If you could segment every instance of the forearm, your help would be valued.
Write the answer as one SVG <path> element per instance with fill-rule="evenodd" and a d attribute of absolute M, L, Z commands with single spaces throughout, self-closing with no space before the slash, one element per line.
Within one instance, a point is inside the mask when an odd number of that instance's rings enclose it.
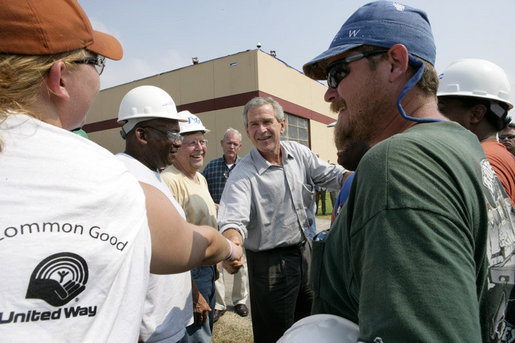
<path fill-rule="evenodd" d="M 234 259 L 239 259 L 242 255 L 241 247 L 233 245 L 216 230 L 208 226 L 196 226 L 188 223 L 180 216 L 175 208 L 164 194 L 152 186 L 141 184 L 146 196 L 147 217 L 152 241 L 151 273 L 160 274 L 177 273 L 189 270 L 201 265 L 211 265 L 223 260 L 231 255 L 231 250 Z"/>
<path fill-rule="evenodd" d="M 204 245 L 197 250 L 200 254 L 197 258 L 198 265 L 213 265 L 227 258 L 236 258 L 240 254 L 235 251 L 235 247 L 223 236 L 214 228 L 206 226 L 199 226 L 191 225 L 193 231 L 204 239 L 198 239 L 199 244 Z M 194 242 L 195 247 L 196 242 Z"/>

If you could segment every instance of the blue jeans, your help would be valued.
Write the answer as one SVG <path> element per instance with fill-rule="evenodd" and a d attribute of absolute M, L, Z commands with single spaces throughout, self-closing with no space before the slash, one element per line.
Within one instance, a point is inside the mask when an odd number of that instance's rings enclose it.
<path fill-rule="evenodd" d="M 199 291 L 208 303 L 211 308 L 211 312 L 209 312 L 208 319 L 200 326 L 193 324 L 187 327 L 185 336 L 179 341 L 182 343 L 198 343 L 211 342 L 212 331 L 213 327 L 213 319 L 216 301 L 214 281 L 215 281 L 215 270 L 216 266 L 205 266 L 196 268 L 191 271 L 191 275 L 197 286 Z"/>

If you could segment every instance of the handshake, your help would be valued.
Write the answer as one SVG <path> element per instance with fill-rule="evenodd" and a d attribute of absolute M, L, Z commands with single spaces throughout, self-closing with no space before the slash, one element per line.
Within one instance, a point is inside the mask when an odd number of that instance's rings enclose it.
<path fill-rule="evenodd" d="M 225 236 L 228 242 L 231 247 L 231 251 L 229 255 L 222 261 L 222 265 L 225 270 L 231 274 L 237 273 L 239 269 L 243 266 L 243 257 L 242 238 L 238 231 L 234 229 L 229 229 L 222 234 Z"/>

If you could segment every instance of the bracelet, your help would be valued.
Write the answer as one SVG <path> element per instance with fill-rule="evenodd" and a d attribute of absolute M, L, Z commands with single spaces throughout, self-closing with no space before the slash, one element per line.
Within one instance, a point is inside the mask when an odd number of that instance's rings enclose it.
<path fill-rule="evenodd" d="M 231 252 L 230 253 L 224 260 L 233 260 L 234 256 L 234 243 L 228 239 L 226 237 L 226 239 L 228 242 L 231 248 Z"/>

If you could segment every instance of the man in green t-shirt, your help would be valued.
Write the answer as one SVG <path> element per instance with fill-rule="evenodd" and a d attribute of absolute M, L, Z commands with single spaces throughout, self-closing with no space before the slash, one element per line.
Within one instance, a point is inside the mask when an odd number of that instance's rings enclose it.
<path fill-rule="evenodd" d="M 439 81 L 434 68 L 436 51 L 430 25 L 425 12 L 396 2 L 379 1 L 362 6 L 345 22 L 327 50 L 304 66 L 305 75 L 317 80 L 326 79 L 329 86 L 324 98 L 339 115 L 335 130 L 335 140 L 340 162 L 344 167 L 358 165 L 348 199 L 328 235 L 314 238 L 311 284 L 315 291 L 313 313 L 327 313 L 342 316 L 359 325 L 359 340 L 366 342 L 483 342 L 500 340 L 504 326 L 503 316 L 506 296 L 511 288 L 515 274 L 511 257 L 515 237 L 510 220 L 511 205 L 502 200 L 500 183 L 488 162 L 476 137 L 456 123 L 450 122 L 438 112 L 436 96 Z"/>

